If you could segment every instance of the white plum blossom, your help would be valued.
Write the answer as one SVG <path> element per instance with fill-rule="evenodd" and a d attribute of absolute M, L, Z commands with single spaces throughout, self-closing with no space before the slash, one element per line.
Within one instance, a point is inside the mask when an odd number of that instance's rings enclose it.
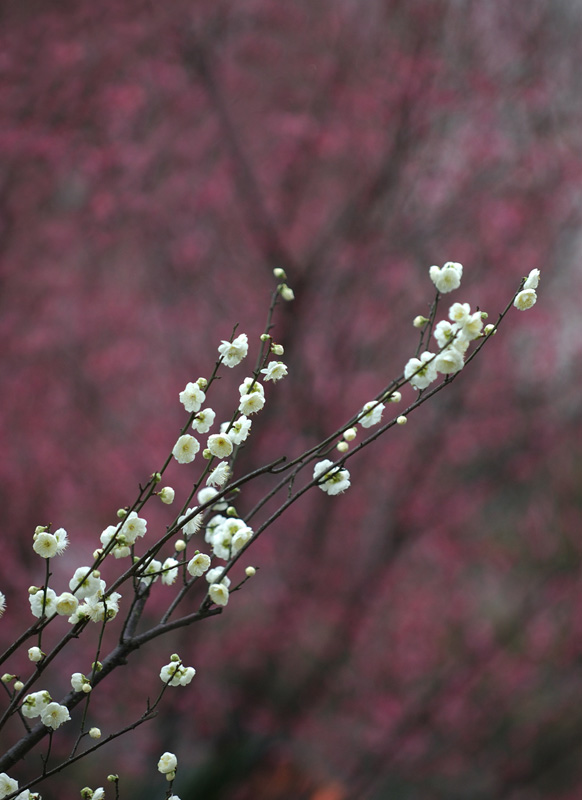
<path fill-rule="evenodd" d="M 518 310 L 528 310 L 536 303 L 537 299 L 536 291 L 532 288 L 528 288 L 519 292 L 515 298 L 514 305 Z"/>
<path fill-rule="evenodd" d="M 468 341 L 472 341 L 480 336 L 483 326 L 483 319 L 481 313 L 477 311 L 467 317 L 461 326 L 461 339 Z"/>
<path fill-rule="evenodd" d="M 56 611 L 59 616 L 71 616 L 76 610 L 78 608 L 79 602 L 78 598 L 70 592 L 63 592 L 56 598 Z"/>
<path fill-rule="evenodd" d="M 0 590 L 0 617 L 3 615 L 6 607 L 6 601 L 5 596 Z"/>
<path fill-rule="evenodd" d="M 210 408 L 200 410 L 195 416 L 191 426 L 194 430 L 201 434 L 207 433 L 214 423 L 216 414 L 214 410 Z"/>
<path fill-rule="evenodd" d="M 263 375 L 264 373 L 264 380 L 276 382 L 285 377 L 288 373 L 287 367 L 283 362 L 277 361 L 270 361 L 266 368 L 260 370 Z"/>
<path fill-rule="evenodd" d="M 57 541 L 57 555 L 61 555 L 67 547 L 69 543 L 67 531 L 63 528 L 59 528 L 53 533 Z"/>
<path fill-rule="evenodd" d="M 243 383 L 239 385 L 239 394 L 243 396 L 250 393 L 258 393 L 264 396 L 264 388 L 261 383 L 252 377 L 246 377 L 243 382 Z"/>
<path fill-rule="evenodd" d="M 231 426 L 228 431 L 228 435 L 234 445 L 239 445 L 246 440 L 250 432 L 252 421 L 244 415 L 241 415 Z"/>
<path fill-rule="evenodd" d="M 45 690 L 41 690 L 27 695 L 24 699 L 21 708 L 22 714 L 29 719 L 35 718 L 40 715 L 52 700 L 49 692 Z"/>
<path fill-rule="evenodd" d="M 209 475 L 206 482 L 208 486 L 217 486 L 222 487 L 228 480 L 231 473 L 230 468 L 227 462 L 222 461 L 215 467 Z"/>
<path fill-rule="evenodd" d="M 120 532 L 125 536 L 126 541 L 130 544 L 134 544 L 137 538 L 144 537 L 147 529 L 147 521 L 139 517 L 137 513 L 134 511 L 128 514 L 120 524 L 119 527 Z"/>
<path fill-rule="evenodd" d="M 9 777 L 6 773 L 2 772 L 0 775 L 0 798 L 3 798 L 10 794 L 18 789 L 18 782 L 14 779 Z"/>
<path fill-rule="evenodd" d="M 540 270 L 536 268 L 531 270 L 523 286 L 523 290 L 537 289 L 539 284 L 540 276 Z"/>
<path fill-rule="evenodd" d="M 231 584 L 231 581 L 228 575 L 224 575 L 220 581 L 218 581 L 219 576 L 224 572 L 224 568 L 219 566 L 208 571 L 205 576 L 208 583 L 216 585 L 222 584 L 228 588 Z"/>
<path fill-rule="evenodd" d="M 246 356 L 248 352 L 248 338 L 245 333 L 240 334 L 231 342 L 224 340 L 218 348 L 218 351 L 225 366 L 231 368 L 239 364 Z"/>
<path fill-rule="evenodd" d="M 433 334 L 440 348 L 444 347 L 451 342 L 456 342 L 459 337 L 459 325 L 456 323 L 452 323 L 447 320 L 441 320 L 435 327 Z"/>
<path fill-rule="evenodd" d="M 198 553 L 187 563 L 187 570 L 192 577 L 200 577 L 210 568 L 211 560 L 209 556 L 203 553 Z"/>
<path fill-rule="evenodd" d="M 160 574 L 162 567 L 162 563 L 156 559 L 151 559 L 145 567 L 139 574 L 139 579 L 148 586 L 157 581 L 160 576 Z"/>
<path fill-rule="evenodd" d="M 457 262 L 446 262 L 442 268 L 435 266 L 430 266 L 429 273 L 431 279 L 438 291 L 444 294 L 457 289 L 460 285 L 463 269 L 462 265 Z"/>
<path fill-rule="evenodd" d="M 212 455 L 219 458 L 226 458 L 233 452 L 233 443 L 228 434 L 224 433 L 213 434 L 208 437 L 207 446 Z"/>
<path fill-rule="evenodd" d="M 98 570 L 93 570 L 87 566 L 82 566 L 77 569 L 69 583 L 69 587 L 79 600 L 89 597 L 95 594 L 100 590 L 102 582 Z"/>
<path fill-rule="evenodd" d="M 113 539 L 116 541 L 113 547 L 110 551 L 116 559 L 127 557 L 131 554 L 131 550 L 123 533 L 118 532 L 118 526 L 109 525 L 100 535 L 100 540 L 104 548 L 108 547 Z"/>
<path fill-rule="evenodd" d="M 177 767 L 177 759 L 174 754 L 169 752 L 165 752 L 160 758 L 157 767 L 159 772 L 166 775 L 175 775 L 175 771 Z"/>
<path fill-rule="evenodd" d="M 222 606 L 226 606 L 228 602 L 229 598 L 229 591 L 227 587 L 222 583 L 218 584 L 212 584 L 209 586 L 208 593 L 211 600 L 217 605 Z"/>
<path fill-rule="evenodd" d="M 187 463 L 191 463 L 194 459 L 200 448 L 199 442 L 192 436 L 188 434 L 183 434 L 177 441 L 172 451 L 172 454 L 177 461 L 182 464 Z"/>
<path fill-rule="evenodd" d="M 176 581 L 178 574 L 178 566 L 179 562 L 175 559 L 171 557 L 167 557 L 163 563 L 162 567 L 161 582 L 165 585 L 172 585 Z"/>
<path fill-rule="evenodd" d="M 185 667 L 182 663 L 180 658 L 177 654 L 173 654 L 170 659 L 170 663 L 162 667 L 160 674 L 160 679 L 164 683 L 174 687 L 179 686 L 185 686 L 189 684 L 197 671 L 192 667 Z"/>
<path fill-rule="evenodd" d="M 371 401 L 364 404 L 362 411 L 366 412 L 360 419 L 359 421 L 362 427 L 368 428 L 379 423 L 381 419 L 385 406 L 381 403 L 377 401 Z"/>
<path fill-rule="evenodd" d="M 48 619 L 55 615 L 56 611 L 56 600 L 57 596 L 55 591 L 50 588 L 46 588 L 46 597 L 44 589 L 38 589 L 33 593 L 29 594 L 29 601 L 32 614 L 39 619 L 44 614 Z"/>
<path fill-rule="evenodd" d="M 50 702 L 41 713 L 41 722 L 46 726 L 55 730 L 61 726 L 66 721 L 70 720 L 70 714 L 67 707 L 56 702 Z"/>
<path fill-rule="evenodd" d="M 410 383 L 413 388 L 422 390 L 429 386 L 437 377 L 437 373 L 434 361 L 434 354 L 428 351 L 424 351 L 419 358 L 412 357 L 405 366 L 404 373 L 405 378 L 409 379 Z"/>
<path fill-rule="evenodd" d="M 247 415 L 256 413 L 264 407 L 265 403 L 264 395 L 258 392 L 252 392 L 252 393 L 241 396 L 238 409 L 241 414 Z"/>
<path fill-rule="evenodd" d="M 460 324 L 458 325 L 463 325 L 468 318 L 471 312 L 470 309 L 470 305 L 467 303 L 459 303 L 457 302 L 452 305 L 449 310 L 449 319 L 454 322 Z"/>
<path fill-rule="evenodd" d="M 216 514 L 211 518 L 207 524 L 205 534 L 205 541 L 209 543 L 213 542 L 216 531 L 220 525 L 228 520 L 228 518 L 220 514 Z"/>
<path fill-rule="evenodd" d="M 189 382 L 183 391 L 179 395 L 180 402 L 184 405 L 185 410 L 191 413 L 194 412 L 198 412 L 201 408 L 206 396 L 204 392 L 197 383 Z"/>
<path fill-rule="evenodd" d="M 177 526 L 182 528 L 183 534 L 188 538 L 198 532 L 202 526 L 203 522 L 203 514 L 197 514 L 184 524 L 180 524 L 186 519 L 197 509 L 195 508 L 188 508 L 185 513 L 178 518 Z"/>
<path fill-rule="evenodd" d="M 332 461 L 326 459 L 314 465 L 313 479 L 325 477 L 324 481 L 318 484 L 321 490 L 330 495 L 336 495 L 345 491 L 350 485 L 350 472 L 346 469 L 331 468 L 334 466 Z"/>
<path fill-rule="evenodd" d="M 58 548 L 58 542 L 55 536 L 48 532 L 45 531 L 38 534 L 35 534 L 33 544 L 33 550 L 39 555 L 44 558 L 51 558 L 57 554 Z"/>
<path fill-rule="evenodd" d="M 464 360 L 463 353 L 455 347 L 449 346 L 437 355 L 434 362 L 437 372 L 444 374 L 452 374 L 461 370 L 464 365 Z"/>

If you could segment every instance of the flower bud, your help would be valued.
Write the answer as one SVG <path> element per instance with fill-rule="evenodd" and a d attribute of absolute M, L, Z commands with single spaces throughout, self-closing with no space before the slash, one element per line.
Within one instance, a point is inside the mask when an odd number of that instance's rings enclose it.
<path fill-rule="evenodd" d="M 171 504 L 174 500 L 175 496 L 175 492 L 172 487 L 166 486 L 158 493 L 161 501 L 165 504 Z"/>
<path fill-rule="evenodd" d="M 253 577 L 256 573 L 256 568 L 252 566 L 247 566 L 245 569 L 245 573 L 247 577 Z"/>
<path fill-rule="evenodd" d="M 275 355 L 280 356 L 284 354 L 284 349 L 283 345 L 273 343 L 271 346 L 271 352 Z"/>
<path fill-rule="evenodd" d="M 413 326 L 418 329 L 419 329 L 423 327 L 427 324 L 429 320 L 426 317 L 419 315 L 414 318 L 413 322 Z"/>
<path fill-rule="evenodd" d="M 175 551 L 179 553 L 180 552 L 184 551 L 186 548 L 186 542 L 182 539 L 177 539 L 174 545 Z"/>
<path fill-rule="evenodd" d="M 89 736 L 93 739 L 100 739 L 102 734 L 101 731 L 98 727 L 92 727 L 89 731 Z"/>
<path fill-rule="evenodd" d="M 283 300 L 287 301 L 291 301 L 294 299 L 294 295 L 293 290 L 284 283 L 278 286 L 278 290 Z"/>
<path fill-rule="evenodd" d="M 287 278 L 285 271 L 283 268 L 274 268 L 273 270 L 273 274 L 276 279 L 285 281 Z"/>
<path fill-rule="evenodd" d="M 348 451 L 349 447 L 349 445 L 347 441 L 341 441 L 337 443 L 336 448 L 339 452 L 343 453 Z"/>
<path fill-rule="evenodd" d="M 407 417 L 403 415 L 402 415 L 398 417 L 396 421 L 398 425 L 405 425 L 407 422 Z"/>
<path fill-rule="evenodd" d="M 15 692 L 19 692 L 23 689 L 24 685 L 24 683 L 20 680 L 16 680 L 14 684 L 14 688 Z"/>
<path fill-rule="evenodd" d="M 344 439 L 348 442 L 352 441 L 356 438 L 357 434 L 357 429 L 356 427 L 352 427 L 348 429 L 347 429 L 343 434 Z"/>
<path fill-rule="evenodd" d="M 126 517 L 128 513 L 128 512 L 127 508 L 119 508 L 116 514 L 118 518 L 122 519 Z"/>
<path fill-rule="evenodd" d="M 36 663 L 42 660 L 45 654 L 43 652 L 39 647 L 35 646 L 28 649 L 28 657 L 31 662 Z"/>

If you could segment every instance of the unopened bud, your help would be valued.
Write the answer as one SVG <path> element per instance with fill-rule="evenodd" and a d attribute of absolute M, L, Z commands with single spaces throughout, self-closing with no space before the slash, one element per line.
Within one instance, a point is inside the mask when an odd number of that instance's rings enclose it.
<path fill-rule="evenodd" d="M 294 298 L 294 294 L 292 289 L 283 283 L 278 286 L 278 290 L 283 300 L 288 301 L 292 301 Z"/>
<path fill-rule="evenodd" d="M 283 280 L 284 282 L 287 278 L 285 271 L 283 268 L 276 268 L 274 269 L 273 270 L 273 275 L 279 280 Z"/>
<path fill-rule="evenodd" d="M 283 345 L 274 343 L 271 346 L 271 352 L 275 355 L 280 356 L 284 354 L 284 349 Z"/>
<path fill-rule="evenodd" d="M 185 550 L 186 548 L 186 542 L 182 539 L 177 539 L 174 545 L 175 551 L 177 552 L 181 552 Z"/>
<path fill-rule="evenodd" d="M 398 417 L 396 421 L 398 425 L 405 425 L 407 422 L 407 417 L 403 415 L 402 415 Z"/>
<path fill-rule="evenodd" d="M 336 448 L 339 452 L 343 453 L 348 451 L 349 447 L 349 445 L 347 441 L 341 441 L 337 443 Z"/>
<path fill-rule="evenodd" d="M 418 329 L 422 328 L 423 327 L 427 324 L 429 320 L 423 316 L 419 315 L 414 318 L 413 322 L 413 326 Z"/>
<path fill-rule="evenodd" d="M 356 438 L 357 434 L 357 429 L 356 427 L 352 427 L 348 429 L 347 429 L 343 434 L 344 439 L 348 442 L 352 441 Z"/>
<path fill-rule="evenodd" d="M 128 513 L 128 512 L 127 508 L 120 508 L 116 513 L 117 517 L 121 519 L 126 517 Z"/>
<path fill-rule="evenodd" d="M 253 577 L 256 573 L 256 568 L 252 566 L 247 566 L 245 569 L 245 574 L 249 577 Z"/>

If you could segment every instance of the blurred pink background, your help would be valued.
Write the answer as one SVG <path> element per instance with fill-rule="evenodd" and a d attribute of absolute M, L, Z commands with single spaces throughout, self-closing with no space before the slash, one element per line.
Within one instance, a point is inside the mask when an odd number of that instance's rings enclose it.
<path fill-rule="evenodd" d="M 274 332 L 291 374 L 269 393 L 238 466 L 242 473 L 282 454 L 295 455 L 332 431 L 399 373 L 417 345 L 412 318 L 427 311 L 433 295 L 427 267 L 452 259 L 465 265 L 463 285 L 453 298 L 489 311 L 492 322 L 532 267 L 543 271 L 537 306 L 525 314 L 512 309 L 502 329 L 453 386 L 351 462 L 352 488 L 341 498 L 312 493 L 269 531 L 244 561 L 261 568 L 256 578 L 235 595 L 223 615 L 146 648 L 93 711 L 105 731 L 141 712 L 159 669 L 175 651 L 199 671 L 189 689 L 173 694 L 156 722 L 140 729 L 137 746 L 127 738 L 40 788 L 44 798 L 70 798 L 119 771 L 123 799 L 161 797 L 166 787 L 154 767 L 164 749 L 177 753 L 180 767 L 174 790 L 184 800 L 346 800 L 352 798 L 415 800 L 574 800 L 582 795 L 581 380 L 581 201 L 582 103 L 579 74 L 582 5 L 568 0 L 481 3 L 459 0 L 356 0 L 115 2 L 5 0 L 0 10 L 0 140 L 1 524 L 3 547 L 0 586 L 8 601 L 0 632 L 4 644 L 31 622 L 25 588 L 44 579 L 44 565 L 31 549 L 34 526 L 49 523 L 68 530 L 72 544 L 53 569 L 61 586 L 99 543 L 99 535 L 170 451 L 185 417 L 177 396 L 188 381 L 211 372 L 219 342 L 229 337 L 235 322 L 255 343 L 266 318 L 273 267 L 284 267 L 297 299 L 281 309 Z M 237 378 L 208 400 L 221 420 L 231 413 Z M 147 536 L 164 531 L 171 512 L 152 503 Z M 184 493 L 193 472 L 172 464 L 167 481 Z M 55 696 L 79 665 L 73 658 L 54 679 Z M 249 488 L 236 505 L 242 515 L 252 506 L 258 489 Z M 37 772 L 41 761 L 33 754 L 15 778 Z"/>

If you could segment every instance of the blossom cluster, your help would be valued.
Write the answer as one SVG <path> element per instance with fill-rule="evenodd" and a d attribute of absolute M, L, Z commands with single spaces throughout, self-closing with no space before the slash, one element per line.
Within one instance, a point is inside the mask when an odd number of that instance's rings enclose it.
<path fill-rule="evenodd" d="M 39 691 L 26 695 L 21 706 L 22 715 L 30 719 L 40 717 L 42 723 L 46 726 L 54 730 L 70 719 L 69 709 L 65 706 L 53 701 L 48 691 Z"/>

